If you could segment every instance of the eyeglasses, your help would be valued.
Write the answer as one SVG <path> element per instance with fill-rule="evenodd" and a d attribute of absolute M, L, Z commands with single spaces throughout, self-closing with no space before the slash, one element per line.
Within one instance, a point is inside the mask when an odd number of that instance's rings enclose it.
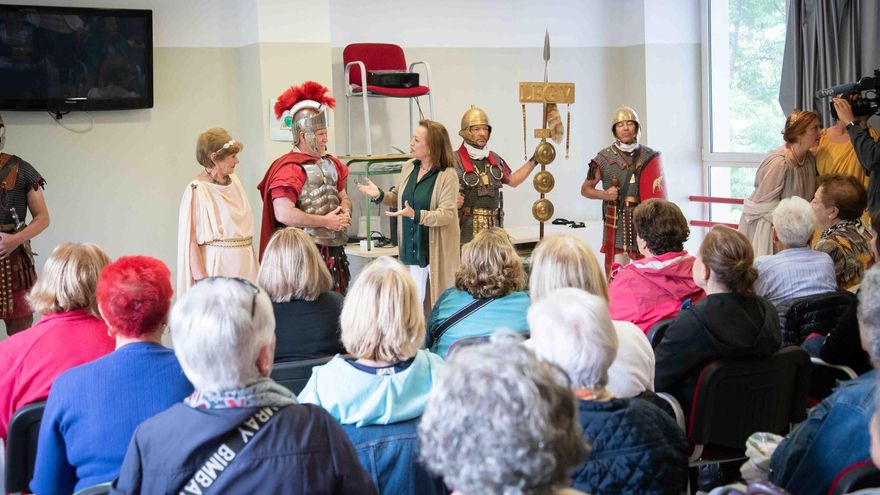
<path fill-rule="evenodd" d="M 202 279 L 197 283 L 207 280 L 230 280 L 235 281 L 243 285 L 252 292 L 251 317 L 253 319 L 255 315 L 255 308 L 257 296 L 260 294 L 260 288 L 255 285 L 250 281 L 244 278 L 238 277 L 215 276 Z"/>
<path fill-rule="evenodd" d="M 215 153 L 218 153 L 224 150 L 228 149 L 236 143 L 235 139 L 231 139 L 231 140 L 222 145 L 222 146 L 215 151 Z"/>

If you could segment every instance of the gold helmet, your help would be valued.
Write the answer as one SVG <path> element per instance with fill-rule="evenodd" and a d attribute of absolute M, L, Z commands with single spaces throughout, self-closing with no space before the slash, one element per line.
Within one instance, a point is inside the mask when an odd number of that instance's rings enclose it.
<path fill-rule="evenodd" d="M 470 109 L 465 112 L 461 120 L 461 129 L 458 135 L 470 144 L 474 145 L 470 132 L 470 127 L 477 125 L 486 125 L 488 128 L 490 137 L 492 129 L 487 114 L 481 109 L 471 105 Z"/>
<path fill-rule="evenodd" d="M 637 113 L 631 108 L 627 106 L 620 106 L 614 113 L 612 117 L 612 123 L 611 127 L 612 135 L 616 138 L 614 131 L 614 128 L 618 123 L 626 121 L 633 121 L 636 125 L 637 131 L 636 142 L 640 134 L 640 122 Z"/>

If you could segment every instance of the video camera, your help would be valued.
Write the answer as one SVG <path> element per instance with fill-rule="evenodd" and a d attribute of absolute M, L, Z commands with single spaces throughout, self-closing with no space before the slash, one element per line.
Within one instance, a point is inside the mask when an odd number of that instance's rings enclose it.
<path fill-rule="evenodd" d="M 863 77 L 856 82 L 840 85 L 825 89 L 820 90 L 815 93 L 816 98 L 832 98 L 842 95 L 849 100 L 854 116 L 859 117 L 868 116 L 876 113 L 880 113 L 880 96 L 878 96 L 878 89 L 880 89 L 880 69 L 875 69 L 873 76 L 867 76 Z M 830 107 L 831 114 L 834 119 L 839 118 L 833 105 L 832 104 Z"/>

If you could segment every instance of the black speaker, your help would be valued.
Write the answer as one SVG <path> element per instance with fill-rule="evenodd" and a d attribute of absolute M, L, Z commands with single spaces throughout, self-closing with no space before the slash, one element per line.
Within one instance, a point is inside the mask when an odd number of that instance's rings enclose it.
<path fill-rule="evenodd" d="M 367 83 L 370 85 L 392 88 L 411 88 L 419 85 L 419 74 L 401 71 L 389 70 L 381 70 L 379 71 L 368 71 L 367 78 Z"/>

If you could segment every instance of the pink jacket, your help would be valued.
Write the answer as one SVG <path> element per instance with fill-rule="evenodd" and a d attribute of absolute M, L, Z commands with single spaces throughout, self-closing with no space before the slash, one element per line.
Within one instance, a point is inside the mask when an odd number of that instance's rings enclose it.
<path fill-rule="evenodd" d="M 45 400 L 55 379 L 68 369 L 94 360 L 113 351 L 115 347 L 115 339 L 108 336 L 106 323 L 84 309 L 46 315 L 30 328 L 14 335 L 0 342 L 0 429 L 0 438 L 6 439 L 9 421 L 16 410 L 30 403 Z"/>
<path fill-rule="evenodd" d="M 688 299 L 695 303 L 706 295 L 694 282 L 692 276 L 692 267 L 695 259 L 684 250 L 635 261 L 623 267 L 609 285 L 610 311 L 612 319 L 632 322 L 639 327 L 647 334 L 652 325 L 663 319 L 676 316 L 683 302 Z"/>

